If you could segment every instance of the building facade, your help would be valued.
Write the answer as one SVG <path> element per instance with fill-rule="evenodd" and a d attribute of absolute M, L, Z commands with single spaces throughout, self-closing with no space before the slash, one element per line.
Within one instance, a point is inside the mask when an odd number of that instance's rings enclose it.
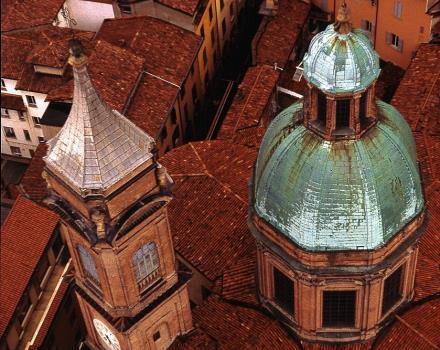
<path fill-rule="evenodd" d="M 73 67 L 75 79 L 75 90 L 72 108 L 67 121 L 57 137 L 52 139 L 46 159 L 45 176 L 51 194 L 45 202 L 63 217 L 61 229 L 66 239 L 75 269 L 76 292 L 87 330 L 86 344 L 93 349 L 105 348 L 116 349 L 166 349 L 176 337 L 193 329 L 185 275 L 178 274 L 168 222 L 166 206 L 171 199 L 169 189 L 171 181 L 164 168 L 156 161 L 154 140 L 119 113 L 110 109 L 96 93 L 87 72 L 87 59 L 82 52 L 81 43 L 75 42 L 71 49 L 72 55 L 69 61 Z"/>
<path fill-rule="evenodd" d="M 344 0 L 352 11 L 351 17 L 353 25 L 366 31 L 375 49 L 383 60 L 391 62 L 405 69 L 406 69 L 414 56 L 420 43 L 427 42 L 430 40 L 431 30 L 433 23 L 431 17 L 427 12 L 430 1 L 424 0 L 394 0 L 390 1 L 382 0 L 364 0 L 360 1 Z M 312 3 L 331 15 L 334 18 L 336 12 L 343 0 L 313 0 Z"/>
<path fill-rule="evenodd" d="M 258 287 L 262 304 L 302 338 L 311 341 L 364 341 L 373 338 L 389 320 L 390 314 L 413 298 L 418 240 L 423 232 L 425 214 L 424 201 L 412 133 L 402 116 L 391 106 L 374 98 L 375 83 L 380 71 L 378 57 L 364 33 L 352 28 L 346 6 L 342 5 L 337 15 L 336 22 L 314 37 L 304 58 L 304 74 L 308 87 L 306 97 L 280 113 L 270 125 L 262 141 L 253 176 L 249 225 L 258 245 Z"/>

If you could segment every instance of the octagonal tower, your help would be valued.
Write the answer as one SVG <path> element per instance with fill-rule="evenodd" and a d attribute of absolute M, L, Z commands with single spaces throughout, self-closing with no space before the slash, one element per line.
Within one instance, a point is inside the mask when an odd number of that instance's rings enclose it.
<path fill-rule="evenodd" d="M 308 95 L 279 114 L 270 125 L 264 137 L 253 174 L 249 226 L 258 243 L 259 295 L 263 305 L 303 338 L 316 341 L 359 341 L 374 337 L 396 309 L 409 302 L 413 295 L 418 238 L 421 234 L 424 220 L 424 203 L 413 137 L 410 128 L 396 109 L 374 97 L 375 83 L 380 72 L 378 56 L 361 30 L 351 28 L 348 11 L 344 3 L 338 13 L 337 21 L 315 36 L 304 59 L 304 75 L 308 84 Z"/>

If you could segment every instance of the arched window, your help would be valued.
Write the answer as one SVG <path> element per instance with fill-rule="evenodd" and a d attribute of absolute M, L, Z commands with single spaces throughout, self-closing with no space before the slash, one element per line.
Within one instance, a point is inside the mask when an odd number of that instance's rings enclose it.
<path fill-rule="evenodd" d="M 97 272 L 95 264 L 93 259 L 89 252 L 82 246 L 78 244 L 77 249 L 77 250 L 79 254 L 82 266 L 85 274 L 92 279 L 95 283 L 100 284 L 99 276 Z"/>
<path fill-rule="evenodd" d="M 159 260 L 157 252 L 156 246 L 153 242 L 149 242 L 144 245 L 134 254 L 132 259 L 137 281 L 138 285 L 141 289 L 147 286 L 159 277 Z"/>

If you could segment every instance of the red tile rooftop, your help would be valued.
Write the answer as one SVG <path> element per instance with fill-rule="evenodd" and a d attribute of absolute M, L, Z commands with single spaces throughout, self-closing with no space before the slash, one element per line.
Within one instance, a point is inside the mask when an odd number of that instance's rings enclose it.
<path fill-rule="evenodd" d="M 15 202 L 1 230 L 0 251 L 1 256 L 0 285 L 0 335 L 4 332 L 24 291 L 28 284 L 36 266 L 46 248 L 46 247 L 59 220 L 59 217 L 51 211 L 38 205 L 22 196 L 19 196 Z"/>
<path fill-rule="evenodd" d="M 21 193 L 32 200 L 36 202 L 41 202 L 45 198 L 47 190 L 47 182 L 43 179 L 42 174 L 44 167 L 44 163 L 43 158 L 46 154 L 48 147 L 46 144 L 40 143 L 37 147 L 30 163 L 25 173 L 24 174 L 18 187 Z"/>
<path fill-rule="evenodd" d="M 1 108 L 2 108 L 19 111 L 26 111 L 26 108 L 24 104 L 23 99 L 21 95 L 16 95 L 4 93 L 1 93 Z"/>
<path fill-rule="evenodd" d="M 189 15 L 192 16 L 194 15 L 196 11 L 199 4 L 200 3 L 206 0 L 158 0 L 156 1 L 166 6 L 174 9 Z"/>
<path fill-rule="evenodd" d="M 2 12 L 1 31 L 3 32 L 26 29 L 45 25 L 50 26 L 56 18 L 65 0 L 15 0 L 17 1 L 2 2 Z M 3 9 L 4 2 L 7 8 Z"/>
<path fill-rule="evenodd" d="M 176 183 L 173 190 L 175 198 L 169 205 L 169 218 L 176 251 L 181 256 L 210 280 L 212 281 L 221 276 L 223 272 L 243 257 L 255 254 L 255 243 L 248 230 L 246 221 L 247 213 L 247 180 L 250 175 L 256 152 L 243 146 L 230 144 L 229 142 L 213 141 L 193 143 L 183 146 L 164 155 L 161 159 Z M 223 242 L 230 242 L 227 246 Z"/>
<path fill-rule="evenodd" d="M 288 334 L 284 329 L 279 322 L 254 309 L 233 305 L 223 301 L 218 296 L 211 296 L 207 301 L 193 310 L 193 321 L 201 330 L 207 334 L 215 341 L 217 349 L 228 350 L 252 350 L 256 349 L 263 350 L 281 349 L 286 350 L 300 350 L 299 346 Z"/>
<path fill-rule="evenodd" d="M 307 20 L 311 5 L 299 0 L 279 0 L 278 4 L 279 8 L 277 14 L 273 17 L 265 17 L 260 25 L 259 32 L 254 38 L 252 45 L 256 48 L 256 64 L 267 64 L 272 66 L 276 63 L 280 67 L 284 67 L 286 64 L 300 34 Z"/>
<path fill-rule="evenodd" d="M 1 77 L 9 79 L 18 80 L 24 64 L 26 58 L 33 46 L 32 41 L 28 40 L 20 39 L 8 36 L 1 34 Z"/>
<path fill-rule="evenodd" d="M 136 92 L 132 99 L 128 109 L 124 115 L 156 140 L 159 136 L 160 131 L 168 116 L 169 112 L 173 106 L 179 92 L 179 88 L 158 78 L 144 72 L 137 88 Z"/>
<path fill-rule="evenodd" d="M 197 54 L 203 39 L 192 32 L 180 28 L 174 25 L 155 18 L 147 17 L 129 17 L 131 18 L 113 19 L 105 19 L 97 35 L 97 39 L 104 40 L 114 45 L 126 48 L 131 50 L 137 55 L 146 59 L 144 66 L 145 70 L 150 73 L 156 75 L 177 85 L 181 85 L 188 74 Z"/>
<path fill-rule="evenodd" d="M 218 135 L 217 139 L 229 139 L 239 143 L 250 144 L 248 143 L 259 145 L 260 138 L 253 142 L 248 142 L 245 134 L 248 130 L 248 134 L 256 134 L 256 128 L 267 126 L 272 115 L 270 100 L 274 93 L 279 76 L 279 72 L 275 70 L 272 66 L 260 65 L 248 69 L 241 83 L 223 122 Z"/>

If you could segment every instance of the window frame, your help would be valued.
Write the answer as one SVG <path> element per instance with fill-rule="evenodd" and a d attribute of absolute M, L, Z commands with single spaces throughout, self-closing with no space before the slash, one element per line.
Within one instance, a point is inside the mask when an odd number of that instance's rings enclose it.
<path fill-rule="evenodd" d="M 100 279 L 95 260 L 89 252 L 83 245 L 77 244 L 76 246 L 76 250 L 78 254 L 83 274 L 86 279 L 91 280 L 95 284 L 100 287 L 101 285 Z"/>
<path fill-rule="evenodd" d="M 9 138 L 13 139 L 17 139 L 15 131 L 13 127 L 5 126 L 3 126 L 3 130 L 5 134 L 6 137 Z"/>
<path fill-rule="evenodd" d="M 140 291 L 147 289 L 160 277 L 160 261 L 157 246 L 153 241 L 148 241 L 135 251 L 131 258 L 131 261 L 133 269 L 135 280 L 137 284 Z"/>
<path fill-rule="evenodd" d="M 35 97 L 31 95 L 25 95 L 26 97 L 26 99 L 28 106 L 33 107 L 37 107 L 37 105 Z"/>
<path fill-rule="evenodd" d="M 358 293 L 358 289 L 347 289 L 337 290 L 332 289 L 330 290 L 323 290 L 321 295 L 322 299 L 321 320 L 321 324 L 322 328 L 355 328 L 356 326 L 357 309 Z M 344 315 L 338 315 L 339 319 L 335 321 L 335 314 L 342 311 L 339 310 L 347 305 L 341 305 L 341 295 L 348 295 L 349 292 L 354 297 L 352 301 L 353 309 L 348 311 L 353 315 L 348 315 L 351 317 L 350 322 L 346 321 L 345 322 L 340 320 Z M 329 296 L 332 294 L 338 297 L 337 304 L 335 313 L 335 303 L 332 305 L 328 305 L 332 300 L 326 300 L 326 295 Z M 326 312 L 330 312 L 330 314 L 326 316 Z M 345 317 L 347 313 L 344 309 Z M 330 320 L 331 318 L 331 322 L 327 322 Z"/>
<path fill-rule="evenodd" d="M 295 314 L 295 285 L 293 280 L 285 274 L 282 270 L 275 266 L 272 266 L 273 290 L 272 299 L 276 305 L 291 316 L 293 317 Z M 277 279 L 280 283 L 283 279 L 282 287 L 279 283 L 279 288 L 277 288 Z M 289 295 L 291 300 L 282 300 L 285 298 L 289 299 Z M 291 288 L 286 288 L 287 285 Z M 285 282 L 290 284 L 283 284 Z"/>
<path fill-rule="evenodd" d="M 336 129 L 345 128 L 350 128 L 351 106 L 351 100 L 349 99 L 336 99 Z"/>
<path fill-rule="evenodd" d="M 383 285 L 382 296 L 382 301 L 381 316 L 383 317 L 396 307 L 403 298 L 403 289 L 404 277 L 405 269 L 403 263 L 384 279 Z M 397 289 L 387 291 L 387 282 L 395 280 L 396 273 L 399 273 L 398 278 L 399 276 Z M 395 284 L 388 288 L 396 288 Z M 389 298 L 395 298 L 390 300 Z"/>
<path fill-rule="evenodd" d="M 16 146 L 9 146 L 11 150 L 12 155 L 21 157 L 22 155 L 21 148 Z M 13 149 L 18 150 L 18 152 L 13 150 Z"/>
<path fill-rule="evenodd" d="M 25 129 L 23 129 L 23 134 L 26 141 L 32 141 L 29 130 Z"/>
<path fill-rule="evenodd" d="M 6 91 L 7 89 L 6 84 L 3 78 L 1 78 L 1 89 L 2 91 Z"/>
<path fill-rule="evenodd" d="M 2 118 L 6 118 L 10 119 L 10 117 L 9 110 L 6 108 L 1 108 L 1 116 Z"/>

